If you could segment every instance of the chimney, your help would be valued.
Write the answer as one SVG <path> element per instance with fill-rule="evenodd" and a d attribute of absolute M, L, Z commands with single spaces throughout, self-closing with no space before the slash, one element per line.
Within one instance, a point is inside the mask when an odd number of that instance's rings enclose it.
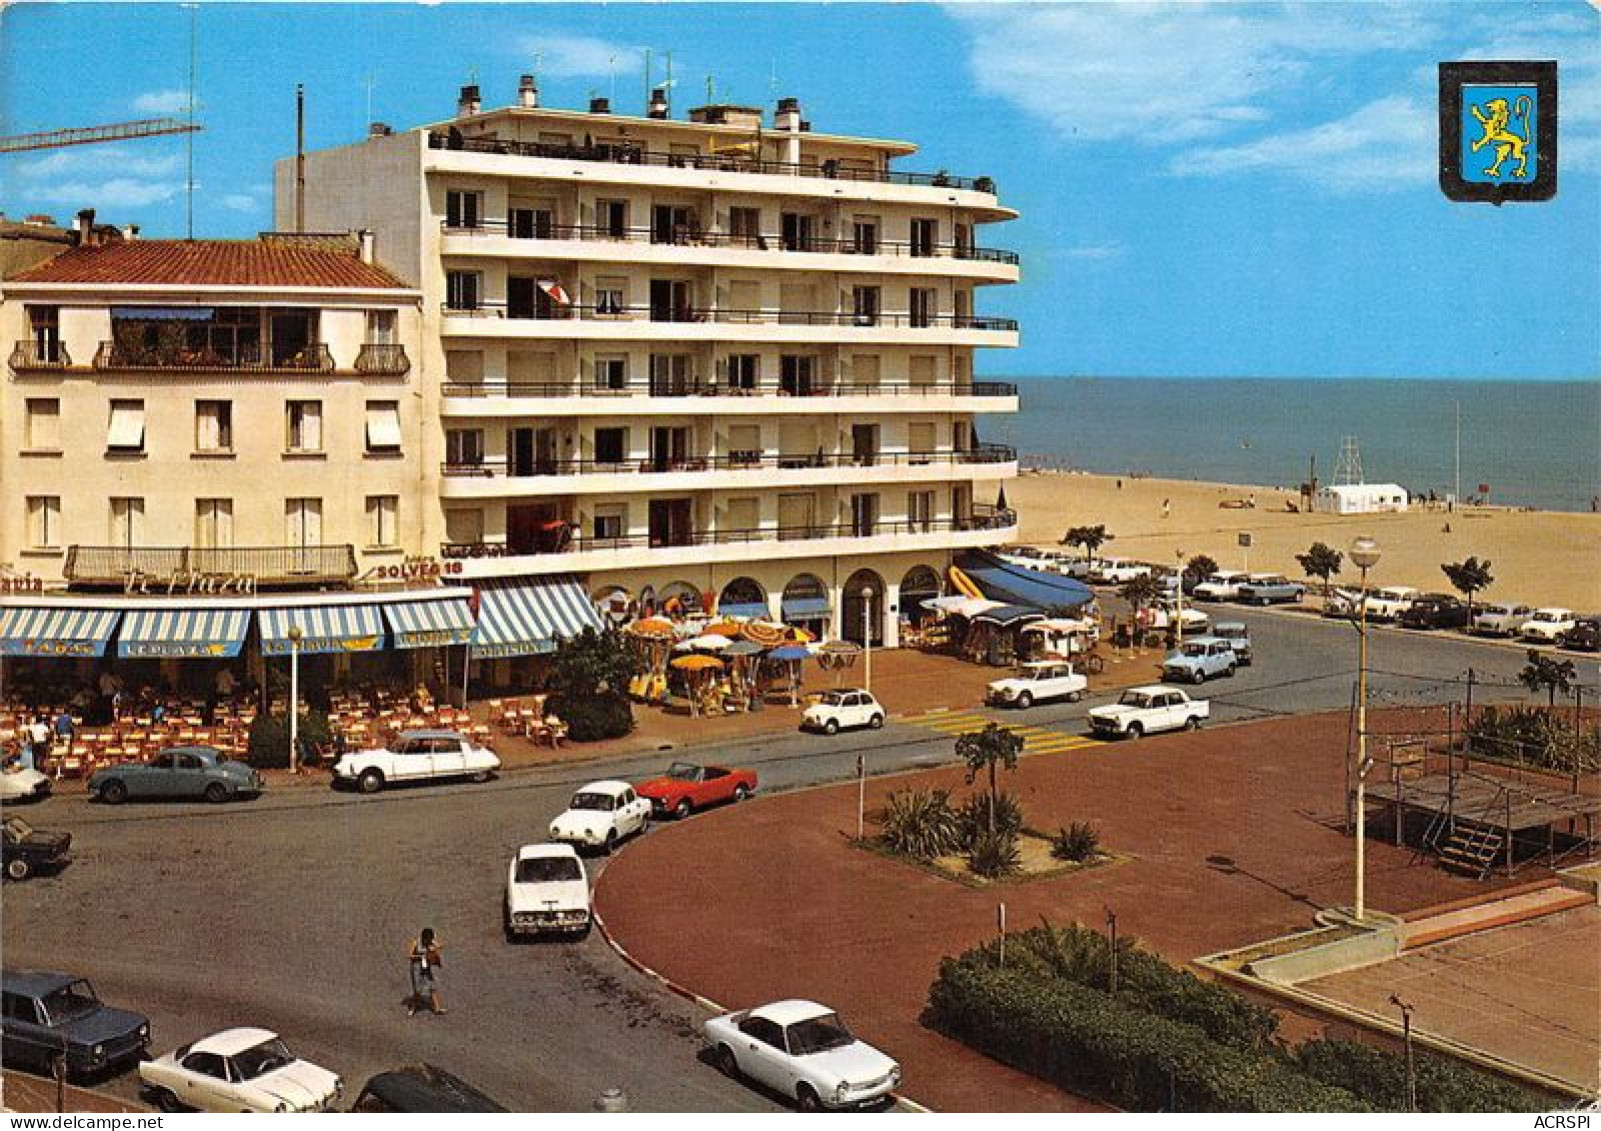
<path fill-rule="evenodd" d="M 393 132 L 391 128 L 385 123 L 376 121 L 369 124 L 369 138 L 378 138 L 391 136 Z"/>
<path fill-rule="evenodd" d="M 457 117 L 467 117 L 479 114 L 481 109 L 479 85 L 471 84 L 461 86 L 457 110 Z"/>
<path fill-rule="evenodd" d="M 593 114 L 610 114 L 610 100 L 606 97 L 591 97 L 589 105 L 589 112 Z"/>
<path fill-rule="evenodd" d="M 362 262 L 370 265 L 374 263 L 375 245 L 375 235 L 371 230 L 363 229 L 357 232 L 359 241 L 359 256 Z"/>
<path fill-rule="evenodd" d="M 77 245 L 81 247 L 94 246 L 94 230 L 95 210 L 90 208 L 78 211 L 77 216 L 76 233 Z"/>
<path fill-rule="evenodd" d="M 786 143 L 786 163 L 792 166 L 799 166 L 801 157 L 800 133 L 805 127 L 802 121 L 799 98 L 787 97 L 778 101 L 774 117 L 774 129 L 789 134 Z"/>
<path fill-rule="evenodd" d="M 647 113 L 648 118 L 661 120 L 668 119 L 669 111 L 666 95 L 666 87 L 656 87 L 651 92 Z"/>
<path fill-rule="evenodd" d="M 133 241 L 139 239 L 140 230 L 140 226 L 136 224 L 130 224 L 122 229 L 123 238 L 127 241 Z"/>
<path fill-rule="evenodd" d="M 523 108 L 532 109 L 539 107 L 539 93 L 535 77 L 531 74 L 523 74 L 520 79 L 518 93 L 518 105 Z"/>

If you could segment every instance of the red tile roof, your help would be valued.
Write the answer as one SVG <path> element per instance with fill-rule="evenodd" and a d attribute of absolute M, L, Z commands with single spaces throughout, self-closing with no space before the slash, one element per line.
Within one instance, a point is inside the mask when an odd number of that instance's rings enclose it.
<path fill-rule="evenodd" d="M 12 282 L 254 286 L 383 289 L 406 288 L 406 284 L 380 267 L 366 263 L 350 252 L 276 242 L 208 240 L 187 241 L 139 239 L 73 249 L 13 277 Z"/>

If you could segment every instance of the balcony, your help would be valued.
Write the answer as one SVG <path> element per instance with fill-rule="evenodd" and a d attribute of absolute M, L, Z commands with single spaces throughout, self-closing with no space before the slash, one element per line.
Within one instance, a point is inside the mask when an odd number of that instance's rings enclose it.
<path fill-rule="evenodd" d="M 410 362 L 403 345 L 397 344 L 364 343 L 358 353 L 354 367 L 355 372 L 366 375 L 383 376 L 398 376 L 406 374 L 410 368 Z"/>
<path fill-rule="evenodd" d="M 505 459 L 488 459 L 474 462 L 441 464 L 441 474 L 447 478 L 527 478 L 607 474 L 647 474 L 774 469 L 783 471 L 834 468 L 867 469 L 881 467 L 912 467 L 942 465 L 980 465 L 1016 462 L 1016 449 L 999 444 L 981 444 L 971 449 L 910 452 L 780 454 L 755 451 L 736 451 L 717 456 L 626 459 L 619 461 L 584 459 L 536 460 L 513 473 Z"/>
<path fill-rule="evenodd" d="M 1017 332 L 1019 327 L 1016 319 L 954 314 L 775 310 L 690 307 L 663 308 L 646 304 L 582 304 L 554 305 L 546 309 L 515 312 L 503 301 L 482 301 L 469 307 L 441 303 L 441 314 L 448 318 L 498 319 L 510 321 L 561 322 L 581 321 L 607 324 L 643 322 L 681 324 L 770 325 L 905 329 L 942 329 Z"/>
<path fill-rule="evenodd" d="M 835 398 L 852 397 L 924 399 L 934 397 L 1016 398 L 1018 391 L 1017 383 L 992 381 L 915 383 L 884 381 L 867 384 L 841 380 L 825 384 L 820 381 L 735 385 L 711 379 L 675 378 L 613 386 L 578 381 L 534 383 L 514 382 L 443 382 L 442 395 L 446 398 L 590 398 L 602 400 L 650 397 L 703 397 L 747 399 L 765 397 Z"/>
<path fill-rule="evenodd" d="M 133 348 L 111 341 L 101 342 L 92 363 L 94 369 L 104 371 L 187 373 L 241 372 L 267 374 L 332 373 L 336 367 L 326 344 L 314 343 L 292 352 L 263 352 L 260 347 L 244 347 L 227 354 L 211 350 Z"/>
<path fill-rule="evenodd" d="M 17 341 L 8 361 L 12 371 L 46 371 L 67 369 L 73 365 L 64 345 L 59 343 L 42 344 L 34 340 Z"/>
<path fill-rule="evenodd" d="M 126 587 L 133 578 L 145 578 L 151 592 L 192 594 L 235 593 L 256 588 L 323 584 L 348 585 L 356 576 L 357 566 L 354 548 L 351 544 L 243 548 L 69 546 L 62 573 L 69 584 Z"/>

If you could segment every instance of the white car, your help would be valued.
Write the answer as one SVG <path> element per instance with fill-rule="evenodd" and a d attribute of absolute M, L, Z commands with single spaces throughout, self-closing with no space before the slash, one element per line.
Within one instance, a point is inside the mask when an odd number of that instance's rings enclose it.
<path fill-rule="evenodd" d="M 1145 576 L 1152 573 L 1152 567 L 1119 558 L 1107 558 L 1100 560 L 1091 573 L 1089 579 L 1093 582 L 1104 585 L 1121 585 L 1137 577 Z"/>
<path fill-rule="evenodd" d="M 1194 586 L 1191 596 L 1195 599 L 1206 601 L 1227 601 L 1236 598 L 1239 584 L 1247 580 L 1249 575 L 1242 571 L 1223 570 L 1211 574 Z"/>
<path fill-rule="evenodd" d="M 894 1059 L 853 1036 L 834 1011 L 811 1001 L 787 1000 L 712 1018 L 703 1023 L 705 1035 L 719 1068 L 731 1078 L 748 1077 L 788 1097 L 793 1097 L 802 1109 L 811 1111 L 862 1106 L 887 1095 L 901 1083 L 901 1069 Z"/>
<path fill-rule="evenodd" d="M 332 768 L 335 785 L 353 785 L 364 793 L 373 793 L 392 783 L 464 777 L 476 782 L 486 781 L 501 765 L 499 758 L 489 749 L 475 745 L 459 733 L 446 730 L 403 731 L 385 748 L 348 753 L 340 757 Z"/>
<path fill-rule="evenodd" d="M 877 730 L 884 725 L 886 715 L 883 708 L 870 692 L 858 689 L 843 689 L 824 692 L 817 701 L 806 708 L 801 719 L 801 729 L 816 730 L 831 735 L 842 729 L 864 726 Z"/>
<path fill-rule="evenodd" d="M 1548 607 L 1534 610 L 1520 628 L 1520 636 L 1527 641 L 1555 644 L 1561 635 L 1574 628 L 1577 618 L 1573 610 L 1557 607 Z"/>
<path fill-rule="evenodd" d="M 986 702 L 1026 709 L 1035 702 L 1063 698 L 1070 702 L 1078 702 L 1089 685 L 1086 677 L 1075 672 L 1071 664 L 1054 660 L 1038 660 L 1022 664 L 1012 676 L 991 682 L 987 687 Z"/>
<path fill-rule="evenodd" d="M 505 905 L 505 929 L 509 939 L 550 933 L 575 933 L 586 937 L 591 929 L 590 891 L 583 863 L 572 845 L 548 843 L 522 846 L 508 869 Z"/>
<path fill-rule="evenodd" d="M 1421 595 L 1420 591 L 1415 588 L 1406 586 L 1392 586 L 1372 590 L 1368 593 L 1366 618 L 1371 621 L 1393 621 L 1398 619 L 1401 614 L 1411 608 Z M 1356 607 L 1360 609 L 1361 599 L 1359 592 L 1356 601 Z"/>
<path fill-rule="evenodd" d="M 51 794 L 52 782 L 47 776 L 36 770 L 19 767 L 0 771 L 0 802 L 37 801 L 45 798 Z"/>
<path fill-rule="evenodd" d="M 275 1033 L 258 1028 L 239 1028 L 221 1031 L 139 1065 L 139 1076 L 151 1099 L 165 1112 L 193 1109 L 207 1112 L 236 1113 L 320 1112 L 329 1110 L 343 1093 L 343 1080 L 335 1073 L 295 1057 Z"/>
<path fill-rule="evenodd" d="M 1481 635 L 1511 637 L 1519 634 L 1533 611 L 1529 606 L 1507 602 L 1497 602 L 1476 606 L 1469 629 L 1472 634 Z"/>
<path fill-rule="evenodd" d="M 1164 631 L 1171 626 L 1177 606 L 1176 601 L 1164 600 L 1147 607 L 1144 611 L 1144 627 L 1151 630 Z M 1207 613 L 1186 603 L 1178 617 L 1185 635 L 1198 635 L 1207 632 L 1210 626 L 1210 618 Z"/>
<path fill-rule="evenodd" d="M 1164 685 L 1151 685 L 1124 690 L 1117 704 L 1092 708 L 1087 715 L 1093 734 L 1103 737 L 1127 737 L 1137 739 L 1147 734 L 1179 729 L 1194 730 L 1209 716 L 1210 705 L 1208 700 L 1192 700 L 1184 690 Z"/>
<path fill-rule="evenodd" d="M 620 841 L 643 830 L 647 825 L 652 806 L 649 800 L 638 795 L 632 785 L 623 781 L 608 780 L 587 784 L 574 794 L 567 808 L 550 823 L 549 832 L 551 840 L 581 847 L 599 847 L 610 853 Z"/>

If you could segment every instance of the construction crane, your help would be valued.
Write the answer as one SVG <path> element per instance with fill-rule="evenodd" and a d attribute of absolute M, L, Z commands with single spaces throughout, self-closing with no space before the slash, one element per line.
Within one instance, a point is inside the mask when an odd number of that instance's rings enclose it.
<path fill-rule="evenodd" d="M 121 141 L 154 136 L 198 132 L 203 128 L 199 124 L 174 118 L 154 118 L 94 127 L 74 128 L 19 135 L 0 137 L 0 153 L 40 150 L 87 144 Z"/>

